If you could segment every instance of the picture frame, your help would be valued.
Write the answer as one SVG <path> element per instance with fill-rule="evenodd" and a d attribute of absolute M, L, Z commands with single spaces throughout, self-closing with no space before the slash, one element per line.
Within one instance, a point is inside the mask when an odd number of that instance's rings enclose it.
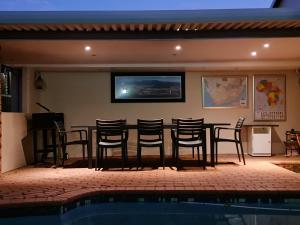
<path fill-rule="evenodd" d="M 281 74 L 276 74 L 272 75 L 253 75 L 253 105 L 254 121 L 286 121 L 286 79 L 285 75 Z"/>
<path fill-rule="evenodd" d="M 111 103 L 127 103 L 150 102 L 185 102 L 185 72 L 128 72 L 122 73 L 121 71 L 116 73 L 111 73 Z"/>
<path fill-rule="evenodd" d="M 248 77 L 245 75 L 212 75 L 208 76 L 202 76 L 202 104 L 203 108 L 213 109 L 234 108 L 244 108 L 248 107 Z"/>

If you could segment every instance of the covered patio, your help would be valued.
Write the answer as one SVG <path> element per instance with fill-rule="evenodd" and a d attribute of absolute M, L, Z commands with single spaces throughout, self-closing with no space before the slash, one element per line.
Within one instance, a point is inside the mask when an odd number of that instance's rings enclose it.
<path fill-rule="evenodd" d="M 237 198 L 249 200 L 253 197 L 265 201 L 272 199 L 283 201 L 300 197 L 300 174 L 274 164 L 293 166 L 299 169 L 300 163 L 299 155 L 285 156 L 285 131 L 293 129 L 300 130 L 298 99 L 300 95 L 300 9 L 282 9 L 182 11 L 172 12 L 92 12 L 88 13 L 76 12 L 55 12 L 39 13 L 9 12 L 0 14 L 0 63 L 22 70 L 21 103 L 19 112 L 1 112 L 2 144 L 0 151 L 0 207 L 3 213 L 12 212 L 12 208 L 22 208 L 26 214 L 33 208 L 42 210 L 50 205 L 56 213 L 63 213 L 70 207 L 89 204 L 98 196 L 106 196 L 105 201 L 109 201 L 116 196 L 169 196 L 175 201 L 182 196 L 187 196 L 188 199 L 209 196 L 216 198 Z M 139 118 L 164 118 L 168 123 L 174 118 L 186 117 L 203 118 L 208 122 L 230 123 L 233 127 L 238 117 L 245 116 L 248 127 L 243 129 L 243 141 L 246 157 L 246 165 L 239 163 L 233 145 L 222 145 L 220 149 L 219 164 L 204 170 L 198 167 L 188 166 L 178 172 L 172 167 L 145 168 L 138 171 L 134 168 L 127 168 L 123 171 L 112 169 L 98 171 L 86 168 L 75 168 L 71 165 L 81 156 L 80 148 L 72 147 L 66 167 L 48 168 L 41 164 L 34 165 L 31 123 L 32 114 L 45 112 L 35 102 L 44 104 L 54 112 L 64 113 L 65 127 L 85 125 L 94 127 L 96 118 L 126 118 L 132 125 Z M 150 103 L 114 103 L 110 101 L 111 89 L 110 84 L 111 72 L 185 72 L 186 86 L 186 102 Z M 285 118 L 281 120 L 255 121 L 254 108 L 254 79 L 256 75 L 265 76 L 284 76 L 286 91 L 286 105 Z M 248 82 L 246 106 L 210 109 L 204 107 L 202 86 L 203 78 L 210 76 L 244 76 Z M 250 157 L 249 125 L 268 125 L 272 130 L 270 157 Z M 136 157 L 136 131 L 129 131 L 128 149 L 130 157 Z M 166 156 L 171 156 L 170 131 L 166 131 Z M 40 86 L 35 83 L 40 76 L 44 83 Z M 93 140 L 91 153 L 95 156 L 95 144 Z M 148 151 L 144 154 L 151 158 L 154 152 Z M 269 48 L 265 50 L 264 44 L 269 44 Z M 86 47 L 92 48 L 86 51 Z"/>

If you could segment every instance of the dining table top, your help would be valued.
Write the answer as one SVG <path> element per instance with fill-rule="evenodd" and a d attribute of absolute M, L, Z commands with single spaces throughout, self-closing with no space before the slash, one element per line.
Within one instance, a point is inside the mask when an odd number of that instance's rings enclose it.
<path fill-rule="evenodd" d="M 231 125 L 230 123 L 216 122 L 205 122 L 204 125 L 204 127 L 208 127 L 206 128 L 217 126 L 226 126 Z M 81 128 L 96 129 L 96 125 L 73 125 L 70 127 L 75 128 Z M 176 124 L 168 123 L 164 123 L 163 125 L 165 129 L 169 129 L 176 128 Z M 126 123 L 126 128 L 129 129 L 137 129 L 137 124 L 132 123 L 128 123 L 127 125 Z"/>

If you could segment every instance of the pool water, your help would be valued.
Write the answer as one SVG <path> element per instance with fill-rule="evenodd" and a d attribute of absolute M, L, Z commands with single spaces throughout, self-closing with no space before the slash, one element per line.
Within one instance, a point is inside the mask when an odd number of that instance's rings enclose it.
<path fill-rule="evenodd" d="M 300 163 L 276 163 L 278 164 L 274 164 L 276 165 L 284 168 L 297 173 L 300 173 Z"/>
<path fill-rule="evenodd" d="M 188 202 L 182 202 L 178 203 L 103 203 L 92 205 L 81 206 L 61 215 L 45 216 L 33 216 L 9 218 L 0 218 L 0 225 L 49 225 L 125 225 L 162 225 L 226 225 L 224 224 L 237 225 L 299 225 L 300 217 L 300 206 L 294 205 L 275 204 L 271 205 L 257 204 L 228 204 L 210 203 Z"/>

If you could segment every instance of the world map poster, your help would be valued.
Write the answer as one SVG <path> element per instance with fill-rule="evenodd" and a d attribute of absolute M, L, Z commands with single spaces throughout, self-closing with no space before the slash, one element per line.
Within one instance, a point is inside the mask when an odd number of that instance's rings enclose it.
<path fill-rule="evenodd" d="M 286 119 L 286 100 L 285 79 L 285 75 L 255 75 L 253 83 L 254 85 L 254 120 L 267 121 L 281 121 Z"/>
<path fill-rule="evenodd" d="M 203 76 L 202 79 L 202 86 L 203 108 L 230 108 L 243 107 L 247 107 L 247 76 Z"/>

